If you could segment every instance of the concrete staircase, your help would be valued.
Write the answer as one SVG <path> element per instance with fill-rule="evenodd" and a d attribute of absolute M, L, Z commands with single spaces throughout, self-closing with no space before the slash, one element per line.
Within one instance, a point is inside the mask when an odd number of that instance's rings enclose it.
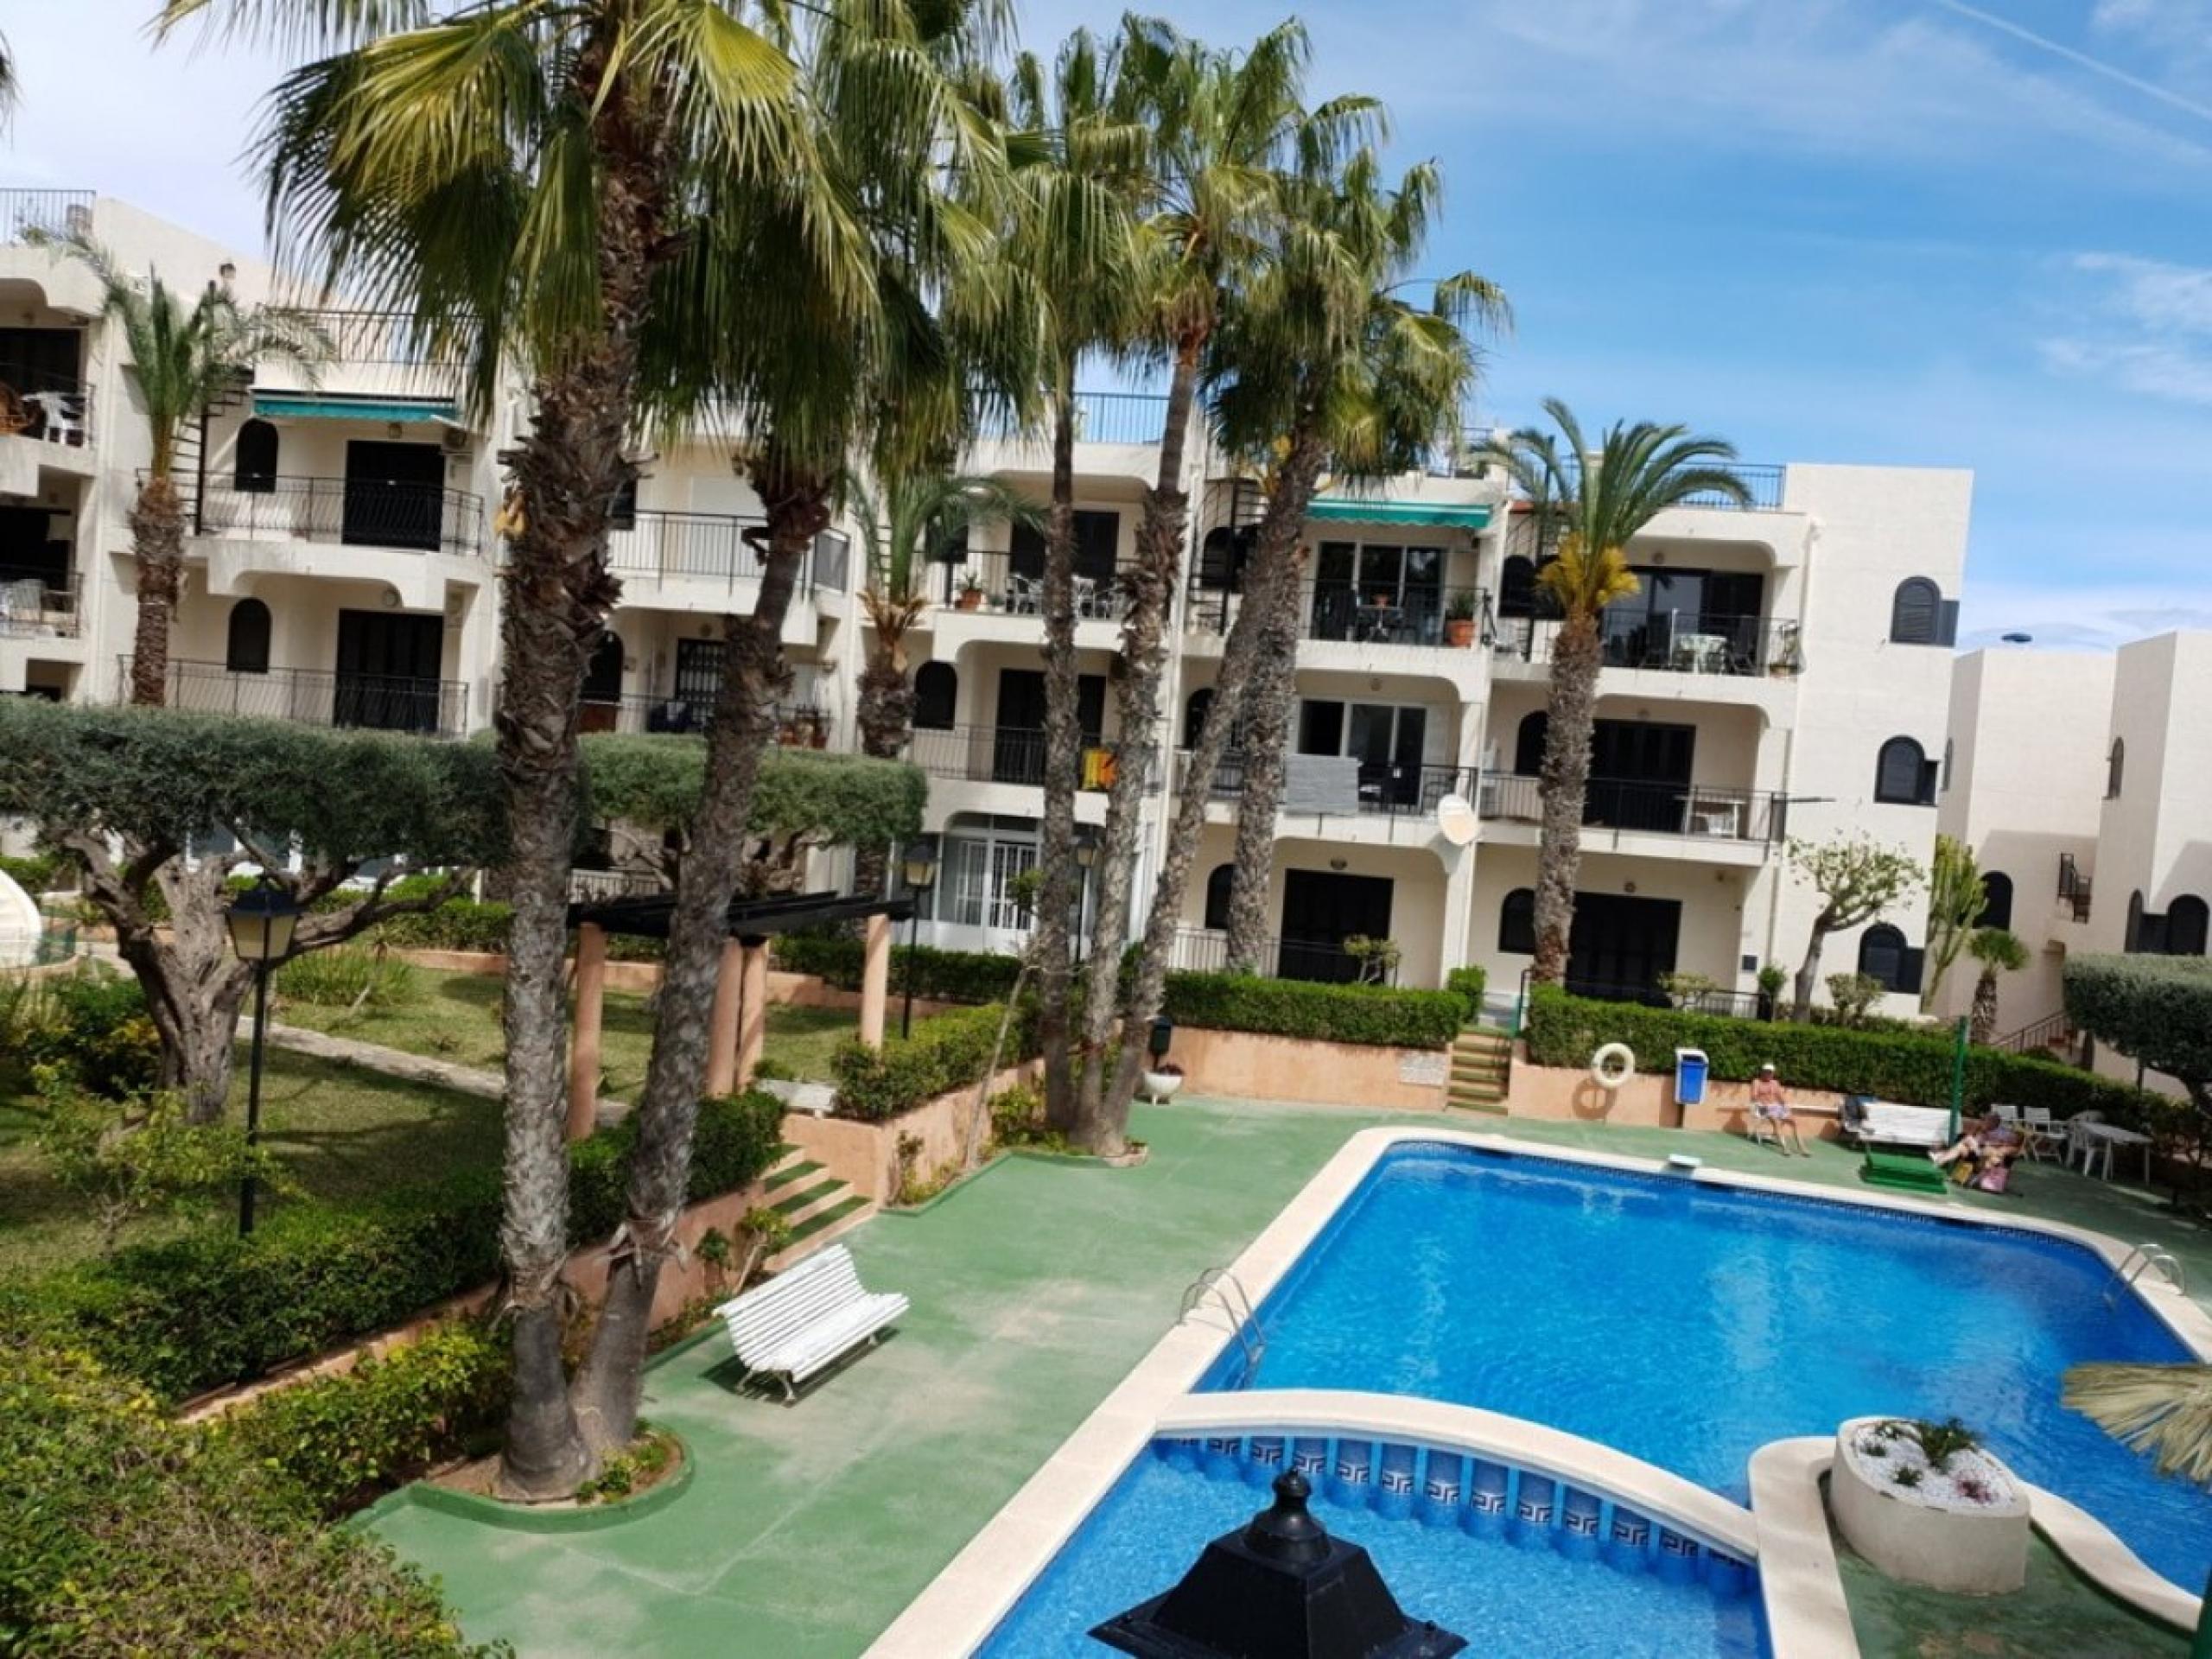
<path fill-rule="evenodd" d="M 1451 1108 L 1503 1115 L 1510 1086 L 1512 1043 L 1505 1033 L 1487 1027 L 1471 1026 L 1463 1030 L 1452 1046 L 1446 1100 Z"/>
<path fill-rule="evenodd" d="M 789 1244 L 765 1264 L 772 1272 L 787 1269 L 876 1213 L 876 1205 L 796 1147 L 787 1147 L 765 1179 L 765 1204 L 791 1224 L 793 1230 Z"/>

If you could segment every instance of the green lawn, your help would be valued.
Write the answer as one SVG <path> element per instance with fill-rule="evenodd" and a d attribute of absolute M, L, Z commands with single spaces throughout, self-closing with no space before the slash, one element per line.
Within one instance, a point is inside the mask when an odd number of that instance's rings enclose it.
<path fill-rule="evenodd" d="M 402 1007 L 350 1014 L 344 1009 L 287 1001 L 278 1014 L 285 1022 L 486 1070 L 498 1070 L 504 1058 L 504 1041 L 499 1022 L 503 980 L 496 977 L 416 969 L 415 997 Z M 769 1009 L 766 1058 L 794 1077 L 830 1080 L 830 1057 L 839 1042 L 857 1031 L 857 1016 L 850 1011 L 776 1005 Z M 633 1101 L 645 1077 L 654 1021 L 645 995 L 609 991 L 604 1000 L 601 1057 L 606 1095 Z"/>

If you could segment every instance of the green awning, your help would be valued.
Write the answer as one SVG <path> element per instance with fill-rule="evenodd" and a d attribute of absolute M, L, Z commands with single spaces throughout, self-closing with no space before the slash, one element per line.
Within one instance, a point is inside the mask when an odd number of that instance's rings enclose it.
<path fill-rule="evenodd" d="M 457 423 L 459 412 L 457 402 L 450 397 L 351 397 L 341 394 L 254 391 L 251 400 L 254 416 L 265 417 L 365 420 L 384 423 Z"/>
<path fill-rule="evenodd" d="M 1491 521 L 1492 508 L 1485 505 L 1453 505 L 1319 497 L 1310 504 L 1307 516 L 1312 519 L 1332 522 L 1438 526 L 1479 531 Z"/>

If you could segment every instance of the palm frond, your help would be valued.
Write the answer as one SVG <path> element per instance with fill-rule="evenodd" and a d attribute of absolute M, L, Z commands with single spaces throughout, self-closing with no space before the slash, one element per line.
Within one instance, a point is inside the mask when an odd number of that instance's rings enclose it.
<path fill-rule="evenodd" d="M 2105 1431 L 2136 1452 L 2152 1457 L 2160 1475 L 2178 1475 L 2199 1485 L 2212 1485 L 2212 1367 L 2202 1363 L 2158 1364 L 2090 1363 L 2069 1368 L 2063 1377 L 2062 1404 L 2090 1417 Z"/>

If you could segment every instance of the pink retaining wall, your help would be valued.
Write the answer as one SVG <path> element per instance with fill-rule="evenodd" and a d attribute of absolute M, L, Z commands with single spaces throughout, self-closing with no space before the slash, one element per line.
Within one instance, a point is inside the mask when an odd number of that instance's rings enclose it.
<path fill-rule="evenodd" d="M 1182 1026 L 1174 1032 L 1171 1057 L 1185 1072 L 1185 1088 L 1193 1094 L 1357 1106 L 1379 1110 L 1442 1111 L 1448 1058 L 1445 1052 L 1350 1045 Z"/>
<path fill-rule="evenodd" d="M 1618 1090 L 1605 1090 L 1585 1071 L 1535 1065 L 1527 1060 L 1525 1046 L 1516 1046 L 1507 1106 L 1508 1115 L 1535 1118 L 1745 1133 L 1749 1084 L 1709 1079 L 1704 1103 L 1684 1112 L 1674 1100 L 1671 1064 L 1664 1071 L 1641 1071 Z M 1840 1093 L 1789 1088 L 1785 1079 L 1785 1092 L 1804 1135 L 1834 1139 L 1840 1135 Z"/>
<path fill-rule="evenodd" d="M 976 1106 L 976 1089 L 969 1085 L 940 1096 L 896 1118 L 877 1123 L 794 1112 L 784 1119 L 782 1137 L 862 1195 L 885 1204 L 895 1198 L 899 1184 L 899 1141 L 902 1135 L 917 1136 L 922 1142 L 912 1160 L 916 1175 L 925 1177 L 962 1160 Z M 1003 1070 L 994 1077 L 985 1096 L 1041 1077 L 1041 1061 L 1031 1060 Z M 987 1143 L 988 1125 L 985 1122 L 979 1133 Z"/>

